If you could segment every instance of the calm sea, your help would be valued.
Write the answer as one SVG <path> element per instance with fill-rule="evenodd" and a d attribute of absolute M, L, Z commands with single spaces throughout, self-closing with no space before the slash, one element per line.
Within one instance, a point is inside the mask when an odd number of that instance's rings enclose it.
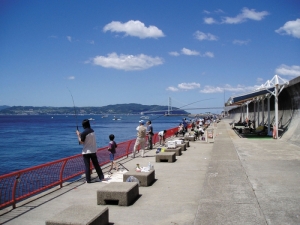
<path fill-rule="evenodd" d="M 136 138 L 136 128 L 141 117 L 137 115 L 129 115 L 115 116 L 121 120 L 113 120 L 114 117 L 110 115 L 104 119 L 99 115 L 87 115 L 89 116 L 80 115 L 76 117 L 72 115 L 67 116 L 65 115 L 23 115 L 21 116 L 0 116 L 0 138 L 1 136 L 0 147 L 1 160 L 0 169 L 0 175 L 31 167 L 81 153 L 82 148 L 78 143 L 76 133 L 76 124 L 78 123 L 79 130 L 82 131 L 81 122 L 84 119 L 94 118 L 90 122 L 92 127 L 96 133 L 97 137 L 97 147 L 105 147 L 109 141 L 108 136 L 114 134 L 116 143 Z M 181 122 L 183 117 L 168 117 L 156 115 L 151 115 L 150 119 L 154 128 L 155 133 L 165 129 L 169 129 L 177 126 Z"/>

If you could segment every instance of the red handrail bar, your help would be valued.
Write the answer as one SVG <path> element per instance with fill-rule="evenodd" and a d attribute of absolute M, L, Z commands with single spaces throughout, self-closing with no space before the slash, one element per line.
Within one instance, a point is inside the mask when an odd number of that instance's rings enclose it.
<path fill-rule="evenodd" d="M 16 203 L 26 198 L 30 197 L 43 191 L 58 185 L 62 188 L 64 182 L 73 178 L 80 175 L 84 174 L 84 168 L 82 159 L 82 154 L 76 154 L 76 155 L 57 160 L 40 165 L 28 168 L 0 176 L 0 209 L 9 206 L 16 208 Z M 118 143 L 118 152 L 115 159 L 119 159 L 126 156 L 127 158 L 130 153 L 130 149 L 133 149 L 132 143 L 134 143 L 135 139 L 130 140 Z M 102 147 L 97 150 L 97 157 L 100 158 L 99 162 L 100 166 L 107 164 L 110 160 L 103 160 L 102 155 L 106 155 L 105 151 L 107 150 L 107 147 Z M 39 170 L 46 169 L 51 169 L 51 167 L 58 168 L 58 174 L 52 174 L 51 172 L 51 177 L 45 175 L 43 170 L 41 174 L 40 174 Z M 82 165 L 78 166 L 76 171 L 73 172 L 74 168 L 68 170 L 67 167 L 69 162 L 76 166 L 76 162 L 75 160 L 80 158 Z M 177 127 L 167 130 L 166 138 L 173 136 L 177 130 Z M 157 143 L 158 132 L 153 135 L 153 144 Z M 25 188 L 21 183 L 25 181 Z M 28 176 L 33 176 L 26 180 L 27 176 Z M 36 177 L 42 175 L 38 179 Z M 44 185 L 40 183 L 47 183 Z M 125 145 L 125 148 L 121 147 Z M 53 182 L 52 179 L 56 179 Z M 121 151 L 123 149 L 126 151 Z M 63 173 L 67 173 L 66 175 Z M 34 184 L 39 183 L 36 185 Z"/>

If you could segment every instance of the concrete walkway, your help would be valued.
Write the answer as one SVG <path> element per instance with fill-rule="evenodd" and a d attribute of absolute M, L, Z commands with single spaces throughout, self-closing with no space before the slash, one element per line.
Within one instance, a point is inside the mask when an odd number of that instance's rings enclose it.
<path fill-rule="evenodd" d="M 143 166 L 147 166 L 149 161 L 155 166 L 156 180 L 151 187 L 139 187 L 140 198 L 130 207 L 123 207 L 115 205 L 108 205 L 109 211 L 109 220 L 111 224 L 119 225 L 152 224 L 266 224 L 300 224 L 300 147 L 280 140 L 255 140 L 239 138 L 229 126 L 229 120 L 224 120 L 218 124 L 216 142 L 210 144 L 200 141 L 190 142 L 190 146 L 181 156 L 177 156 L 177 161 L 173 163 L 155 163 L 155 150 L 148 151 L 145 158 L 126 159 L 121 161 L 129 169 L 134 169 L 137 163 Z M 50 218 L 69 206 L 81 204 L 101 207 L 96 205 L 96 190 L 107 183 L 101 182 L 86 185 L 83 180 L 70 184 L 26 204 L 19 204 L 16 209 L 9 211 L 1 210 L 0 224 L 22 224 L 26 225 L 45 224 L 46 219 Z M 113 177 L 117 177 L 121 174 L 114 173 Z"/>

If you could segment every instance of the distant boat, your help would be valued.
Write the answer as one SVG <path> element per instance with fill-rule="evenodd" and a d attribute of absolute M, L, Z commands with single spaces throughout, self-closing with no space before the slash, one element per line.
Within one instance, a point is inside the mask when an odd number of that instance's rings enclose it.
<path fill-rule="evenodd" d="M 142 116 L 139 118 L 144 119 L 149 119 L 149 116 Z"/>
<path fill-rule="evenodd" d="M 122 120 L 120 118 L 116 118 L 114 115 L 114 118 L 111 120 Z"/>
<path fill-rule="evenodd" d="M 107 118 L 109 116 L 107 115 L 103 115 L 102 118 Z"/>
<path fill-rule="evenodd" d="M 88 119 L 89 121 L 96 120 L 94 118 L 90 118 Z"/>

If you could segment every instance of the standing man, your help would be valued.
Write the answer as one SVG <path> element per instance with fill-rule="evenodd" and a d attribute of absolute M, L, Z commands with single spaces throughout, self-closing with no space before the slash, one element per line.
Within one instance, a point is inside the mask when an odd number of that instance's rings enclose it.
<path fill-rule="evenodd" d="M 183 120 L 184 132 L 188 132 L 187 131 L 188 124 L 185 117 Z"/>
<path fill-rule="evenodd" d="M 148 121 L 147 122 L 147 128 L 146 133 L 148 137 L 148 149 L 152 149 L 153 147 L 152 138 L 154 134 L 153 132 L 153 128 L 150 120 Z"/>
<path fill-rule="evenodd" d="M 135 158 L 136 151 L 138 146 L 140 146 L 140 148 L 142 151 L 142 157 L 144 157 L 144 150 L 145 142 L 146 132 L 146 128 L 144 126 L 144 121 L 142 120 L 139 121 L 139 126 L 136 128 L 137 132 L 137 137 L 134 147 L 133 154 L 132 158 Z"/>
<path fill-rule="evenodd" d="M 98 177 L 97 181 L 101 181 L 104 180 L 104 176 L 99 164 L 96 153 L 97 150 L 96 139 L 94 131 L 90 126 L 89 120 L 87 119 L 86 119 L 82 121 L 82 125 L 84 129 L 84 130 L 81 134 L 77 129 L 76 133 L 78 138 L 79 143 L 83 145 L 82 153 L 85 166 L 86 183 L 92 183 L 91 181 L 90 160 L 91 160 L 98 175 Z"/>

